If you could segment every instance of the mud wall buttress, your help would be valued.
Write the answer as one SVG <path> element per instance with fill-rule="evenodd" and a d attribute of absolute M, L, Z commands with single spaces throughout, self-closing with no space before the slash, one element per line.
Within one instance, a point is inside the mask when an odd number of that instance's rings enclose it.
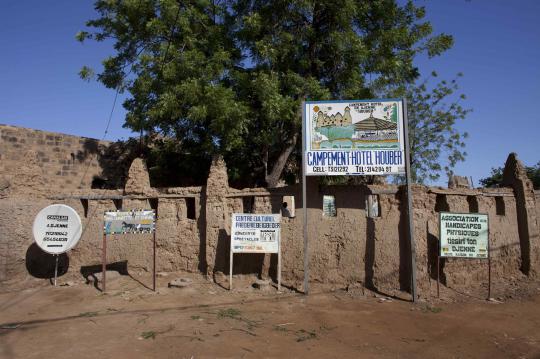
<path fill-rule="evenodd" d="M 231 214 L 236 212 L 279 213 L 284 196 L 294 196 L 296 218 L 282 218 L 282 278 L 285 285 L 300 289 L 303 278 L 303 217 L 300 185 L 271 189 L 257 188 L 238 190 L 229 187 L 226 164 L 221 157 L 214 157 L 205 187 L 152 188 L 146 166 L 141 159 L 134 160 L 129 168 L 125 188 L 116 190 L 92 189 L 88 180 L 81 189 L 64 180 L 72 175 L 51 170 L 63 164 L 65 153 L 54 148 L 66 147 L 71 153 L 79 146 L 91 143 L 102 145 L 95 140 L 4 126 L 0 126 L 2 141 L 0 145 L 0 215 L 3 219 L 0 226 L 0 282 L 37 276 L 32 267 L 45 266 L 35 250 L 31 230 L 33 219 L 40 209 L 51 203 L 64 203 L 73 207 L 81 216 L 84 232 L 79 245 L 66 256 L 69 261 L 69 273 L 76 275 L 87 268 L 100 265 L 104 210 L 152 208 L 157 211 L 157 271 L 198 271 L 210 275 L 220 272 L 228 274 L 229 262 Z M 410 290 L 410 255 L 405 191 L 403 187 L 384 185 L 362 186 L 322 186 L 316 177 L 307 177 L 307 208 L 309 215 L 310 281 L 335 288 L 357 283 L 390 295 Z M 482 189 L 455 188 L 446 189 L 413 185 L 413 198 L 418 291 L 424 297 L 434 294 L 439 235 L 439 212 L 446 211 L 489 214 L 493 277 L 502 280 L 516 280 L 524 273 L 535 276 L 540 265 L 538 216 L 540 212 L 539 193 L 534 191 L 515 155 L 510 155 L 505 171 L 505 184 L 512 188 Z M 124 235 L 108 238 L 108 263 L 127 261 L 130 270 L 144 272 L 151 270 L 151 235 Z M 487 283 L 486 262 L 478 260 L 442 259 L 440 266 L 442 283 L 455 289 Z M 240 254 L 235 257 L 234 274 L 253 274 L 276 279 L 277 259 L 276 255 Z M 323 216 L 323 195 L 335 196 L 336 217 Z M 378 195 L 379 216 L 369 217 L 365 202 L 369 195 Z M 61 156 L 53 160 L 34 151 L 34 143 Z M 98 175 L 102 169 L 97 165 L 89 167 L 89 173 Z"/>
<path fill-rule="evenodd" d="M 515 153 L 511 153 L 506 162 L 503 174 L 503 185 L 508 186 L 513 188 L 515 193 L 517 209 L 518 226 L 521 250 L 521 271 L 527 275 L 538 276 L 539 272 L 540 258 L 540 230 L 538 222 L 536 205 L 536 198 L 532 183 L 527 176 L 525 168 Z"/>

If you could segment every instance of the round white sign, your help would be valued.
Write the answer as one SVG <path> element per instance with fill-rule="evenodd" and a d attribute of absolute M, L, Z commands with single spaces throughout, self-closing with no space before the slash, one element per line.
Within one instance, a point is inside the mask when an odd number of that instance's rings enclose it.
<path fill-rule="evenodd" d="M 51 254 L 60 254 L 66 252 L 74 247 L 78 242 L 81 236 L 82 230 L 82 226 L 80 217 L 74 209 L 66 205 L 60 204 L 53 204 L 41 210 L 36 217 L 33 224 L 33 233 L 36 244 L 44 251 Z"/>

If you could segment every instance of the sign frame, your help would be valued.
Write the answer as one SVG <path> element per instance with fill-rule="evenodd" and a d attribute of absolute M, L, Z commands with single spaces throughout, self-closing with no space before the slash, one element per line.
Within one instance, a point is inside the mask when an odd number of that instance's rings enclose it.
<path fill-rule="evenodd" d="M 277 267 L 278 291 L 279 293 L 281 290 L 281 221 L 282 217 L 281 214 L 276 214 L 246 213 L 232 213 L 231 218 L 231 225 L 230 248 L 229 277 L 229 290 L 232 291 L 233 287 L 233 268 L 234 254 L 270 254 L 277 253 L 278 259 Z M 257 251 L 235 252 L 233 249 L 233 241 L 235 226 L 234 228 L 235 218 L 236 215 L 245 216 L 271 216 L 279 218 L 279 227 L 277 227 L 278 232 L 277 241 L 277 251 Z"/>
<path fill-rule="evenodd" d="M 398 138 L 402 138 L 403 142 L 404 168 L 405 172 L 393 173 L 339 173 L 343 175 L 389 175 L 387 174 L 405 175 L 406 179 L 407 195 L 407 208 L 409 232 L 409 247 L 411 258 L 411 291 L 412 301 L 416 302 L 417 293 L 416 288 L 416 252 L 414 238 L 414 230 L 411 181 L 410 158 L 410 147 L 408 135 L 408 119 L 407 102 L 406 98 L 382 98 L 380 99 L 348 100 L 320 101 L 303 100 L 301 104 L 302 122 L 302 179 L 303 219 L 304 226 L 303 230 L 304 250 L 304 279 L 303 288 L 304 294 L 309 295 L 309 241 L 308 236 L 307 189 L 307 176 L 325 175 L 324 173 L 318 174 L 307 174 L 307 142 L 308 138 L 307 133 L 307 120 L 306 105 L 319 104 L 344 103 L 368 103 L 394 101 L 395 102 L 401 102 L 401 122 L 402 135 L 398 133 Z"/>
<path fill-rule="evenodd" d="M 153 239 L 152 238 L 153 254 L 153 282 L 152 289 L 155 293 L 156 289 L 156 231 L 157 211 L 153 209 L 136 209 L 132 210 L 116 210 L 104 211 L 103 239 L 102 246 L 102 278 L 103 282 L 102 290 L 104 294 L 106 291 L 106 273 L 107 251 L 107 236 L 108 234 L 112 236 L 122 234 L 148 234 L 152 233 Z M 108 233 L 105 220 L 105 216 L 109 213 L 116 212 L 131 212 L 133 213 L 142 211 L 153 213 L 153 220 L 150 232 L 135 232 L 115 233 L 117 232 Z"/>
<path fill-rule="evenodd" d="M 488 260 L 488 291 L 487 300 L 491 299 L 491 249 L 490 238 L 489 213 L 475 213 L 453 212 L 448 212 L 444 211 L 439 213 L 439 236 L 437 256 L 437 297 L 440 298 L 440 258 L 454 259 L 477 260 Z M 487 221 L 487 258 L 469 257 L 461 257 L 445 256 L 441 256 L 442 218 L 442 214 L 469 215 L 481 215 L 486 217 Z"/>
<path fill-rule="evenodd" d="M 405 148 L 404 101 L 399 98 L 383 98 L 379 99 L 312 101 L 304 101 L 303 127 L 306 127 L 303 160 L 307 176 L 336 175 L 405 175 Z M 360 116 L 367 117 L 353 123 L 352 121 Z M 329 115 L 327 111 L 336 112 Z"/>

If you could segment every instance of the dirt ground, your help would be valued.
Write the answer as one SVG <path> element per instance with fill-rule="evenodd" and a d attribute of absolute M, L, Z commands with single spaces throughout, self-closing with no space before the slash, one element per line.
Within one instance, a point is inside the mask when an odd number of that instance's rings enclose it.
<path fill-rule="evenodd" d="M 250 287 L 250 279 L 236 280 L 233 293 L 197 275 L 189 274 L 170 275 L 159 278 L 157 294 L 140 284 L 152 283 L 149 277 L 111 276 L 107 282 L 107 293 L 103 294 L 90 283 L 73 282 L 68 286 L 54 287 L 45 282 L 31 289 L 0 289 L 0 358 L 242 358 L 528 358 L 540 358 L 540 282 L 527 283 L 528 294 L 496 301 L 463 296 L 444 301 L 432 299 L 414 304 L 406 301 L 350 291 L 317 292 L 316 286 L 309 297 L 286 289 L 280 294 L 273 288 L 263 291 Z M 179 276 L 192 279 L 193 283 L 185 288 L 166 288 L 167 282 Z"/>

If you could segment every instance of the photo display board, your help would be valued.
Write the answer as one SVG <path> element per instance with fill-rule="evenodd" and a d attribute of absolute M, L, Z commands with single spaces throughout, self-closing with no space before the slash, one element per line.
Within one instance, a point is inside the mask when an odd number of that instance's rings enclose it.
<path fill-rule="evenodd" d="M 74 209 L 66 205 L 60 204 L 53 204 L 42 209 L 35 218 L 33 225 L 33 233 L 36 244 L 44 251 L 50 254 L 61 254 L 66 252 L 73 248 L 78 242 L 82 233 L 82 226 L 80 217 Z"/>
<path fill-rule="evenodd" d="M 393 175 L 405 173 L 405 151 L 403 109 L 403 102 L 399 99 L 384 99 L 379 100 L 321 101 L 307 101 L 304 106 L 305 152 L 305 174 L 309 176 L 320 175 Z"/>
<path fill-rule="evenodd" d="M 440 257 L 446 257 L 484 259 L 489 257 L 489 234 L 488 214 L 466 213 L 468 214 L 456 213 L 440 212 Z"/>
<path fill-rule="evenodd" d="M 155 214 L 154 210 L 133 210 L 129 211 L 106 211 L 104 215 L 104 232 L 106 235 L 113 234 L 121 234 L 134 233 L 138 234 L 145 233 L 153 233 L 155 230 Z"/>
<path fill-rule="evenodd" d="M 248 214 L 234 213 L 232 216 L 231 239 L 231 253 L 279 253 L 281 218 L 281 214 Z"/>

